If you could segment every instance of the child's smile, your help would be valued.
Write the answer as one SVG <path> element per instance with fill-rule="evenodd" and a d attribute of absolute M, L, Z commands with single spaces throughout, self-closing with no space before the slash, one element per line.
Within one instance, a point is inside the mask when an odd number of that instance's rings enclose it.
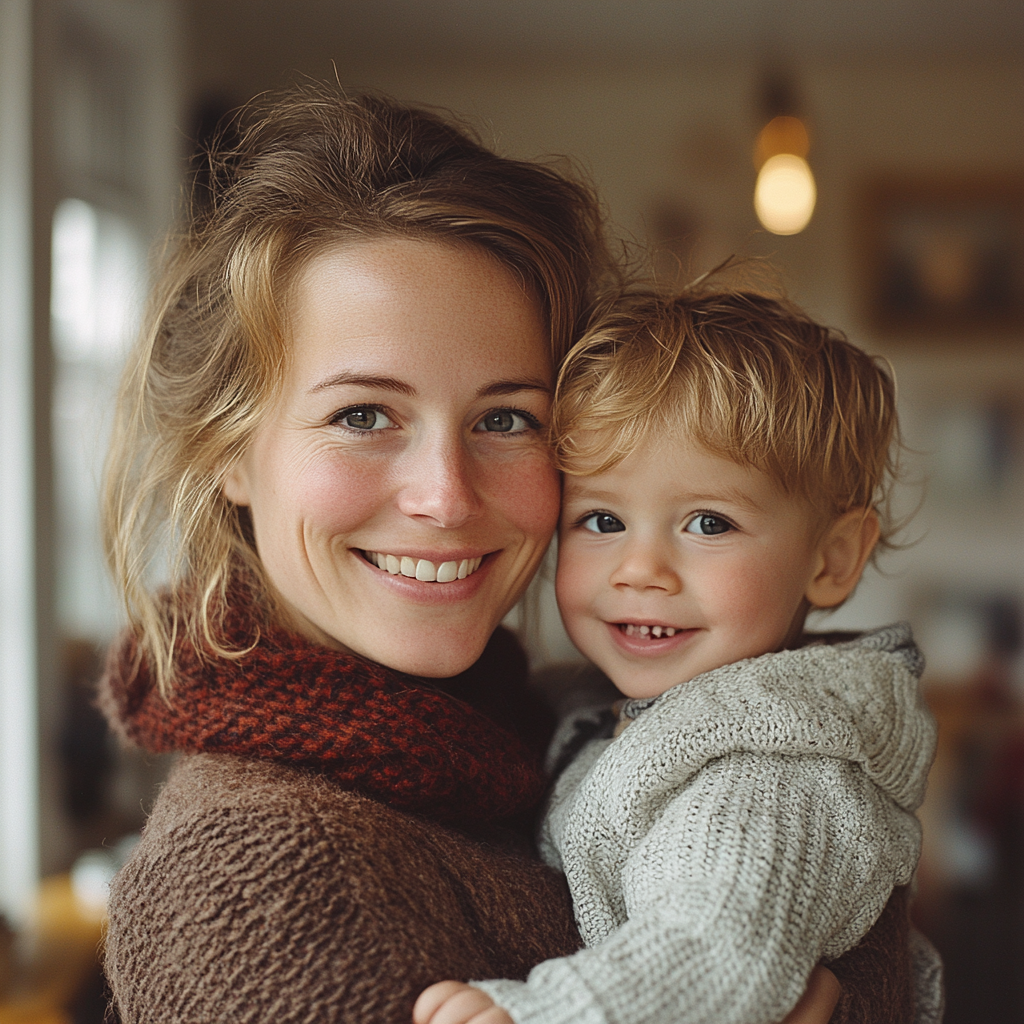
<path fill-rule="evenodd" d="M 609 624 L 616 642 L 625 650 L 640 656 L 652 655 L 657 656 L 683 645 L 686 641 L 696 634 L 696 630 L 654 623 L 618 622 Z"/>
<path fill-rule="evenodd" d="M 566 478 L 560 539 L 557 591 L 563 619 L 573 642 L 629 696 L 653 696 L 713 668 L 780 649 L 797 638 L 808 606 L 808 590 L 821 568 L 818 521 L 805 503 L 784 493 L 763 473 L 677 440 L 665 440 L 636 452 L 605 473 Z"/>

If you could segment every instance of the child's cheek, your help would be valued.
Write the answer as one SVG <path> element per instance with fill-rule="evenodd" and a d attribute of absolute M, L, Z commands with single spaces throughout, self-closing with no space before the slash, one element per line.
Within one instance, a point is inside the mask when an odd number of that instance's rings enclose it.
<path fill-rule="evenodd" d="M 732 661 L 777 649 L 785 640 L 794 616 L 800 606 L 802 594 L 791 578 L 791 572 L 785 563 L 769 564 L 754 561 L 744 565 L 730 566 L 715 578 L 706 580 L 708 590 L 712 592 L 716 619 L 727 626 L 737 645 Z"/>
<path fill-rule="evenodd" d="M 572 537 L 563 531 L 559 538 L 559 553 L 555 584 L 556 596 L 563 622 L 572 639 L 577 642 L 575 635 L 585 620 L 593 617 L 592 602 L 596 595 L 595 568 L 592 561 L 583 556 Z"/>

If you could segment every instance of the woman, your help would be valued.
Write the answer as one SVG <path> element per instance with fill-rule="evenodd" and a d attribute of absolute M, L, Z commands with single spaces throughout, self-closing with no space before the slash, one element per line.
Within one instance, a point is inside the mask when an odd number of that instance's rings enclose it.
<path fill-rule="evenodd" d="M 539 960 L 572 952 L 579 944 L 563 882 L 531 857 L 522 836 L 544 788 L 535 753 L 544 740 L 544 713 L 522 685 L 526 661 L 499 622 L 528 586 L 555 526 L 560 488 L 543 440 L 554 369 L 611 271 L 592 193 L 552 170 L 499 158 L 432 113 L 310 87 L 258 110 L 240 144 L 217 164 L 209 206 L 175 248 L 152 300 L 145 335 L 126 373 L 107 481 L 108 551 L 134 627 L 112 654 L 102 689 L 106 711 L 123 737 L 153 751 L 185 751 L 157 802 L 142 841 L 112 888 L 105 960 L 115 1006 L 124 1024 L 199 1021 L 409 1022 L 414 998 L 430 982 L 449 977 L 521 977 Z M 170 548 L 171 589 L 155 595 L 146 586 L 150 565 Z M 883 953 L 906 943 L 880 929 Z M 863 1010 L 854 984 L 843 1001 Z"/>

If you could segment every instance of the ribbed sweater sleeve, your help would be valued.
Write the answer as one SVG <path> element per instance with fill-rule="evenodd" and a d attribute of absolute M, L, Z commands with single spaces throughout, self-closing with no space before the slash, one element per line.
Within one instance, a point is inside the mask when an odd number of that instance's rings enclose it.
<path fill-rule="evenodd" d="M 828 757 L 741 754 L 726 755 L 705 767 L 667 807 L 624 864 L 621 895 L 626 921 L 589 949 L 536 967 L 526 982 L 488 981 L 479 984 L 521 1024 L 677 1024 L 713 1020 L 720 1024 L 768 1024 L 781 1020 L 798 1000 L 816 961 L 841 954 L 835 937 L 867 932 L 896 885 L 906 882 L 920 846 L 916 820 L 899 809 L 856 766 Z M 600 864 L 592 877 L 596 893 L 602 889 Z M 587 915 L 588 907 L 577 905 L 577 916 Z"/>

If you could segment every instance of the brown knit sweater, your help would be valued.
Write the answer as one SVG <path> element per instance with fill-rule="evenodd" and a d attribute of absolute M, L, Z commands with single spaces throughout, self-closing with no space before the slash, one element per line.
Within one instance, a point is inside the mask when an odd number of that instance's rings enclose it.
<path fill-rule="evenodd" d="M 183 755 L 159 797 L 138 847 L 111 887 L 105 964 L 116 1010 L 124 1024 L 409 1024 L 414 999 L 427 984 L 447 978 L 523 978 L 536 962 L 575 951 L 580 945 L 564 880 L 531 856 L 509 830 L 469 814 L 445 814 L 455 825 L 441 825 L 432 805 L 418 814 L 386 805 L 386 792 L 358 793 L 338 776 L 338 740 L 330 725 L 352 665 L 333 680 L 321 665 L 307 679 L 326 704 L 303 709 L 303 734 L 312 739 L 321 731 L 332 755 L 321 767 L 307 748 L 301 763 L 281 758 L 280 745 L 260 736 L 260 749 L 243 756 L 222 752 Z M 905 893 L 898 892 L 862 945 L 832 965 L 845 990 L 833 1020 L 839 1024 L 899 1024 L 910 1021 L 910 982 Z M 126 660 L 115 657 L 105 680 L 105 706 L 124 735 L 153 748 L 146 721 L 159 725 L 159 699 L 136 679 L 117 674 Z M 224 704 L 215 685 L 204 689 L 189 715 L 215 715 L 217 725 L 200 744 L 194 731 L 184 749 L 238 743 L 244 732 L 223 726 Z M 361 739 L 355 750 L 366 758 L 376 787 L 378 753 Z M 470 676 L 445 689 L 470 700 L 479 684 Z M 259 675 L 262 655 L 248 663 L 254 691 L 274 684 Z M 296 638 L 267 637 L 276 659 Z M 493 784 L 473 766 L 467 783 L 478 789 Z M 384 690 L 404 700 L 405 690 L 384 677 Z M 175 697 L 179 710 L 189 698 L 190 681 Z M 246 724 L 260 713 L 258 704 L 245 707 Z M 401 746 L 391 745 L 390 762 L 401 763 Z M 490 706 L 488 716 L 508 721 L 498 706 Z M 298 647 L 289 657 L 298 666 L 305 656 Z M 388 738 L 383 719 L 370 730 Z M 472 740 L 453 736 L 453 750 Z M 461 701 L 445 712 L 454 722 Z M 506 665 L 508 652 L 491 650 Z"/>
<path fill-rule="evenodd" d="M 112 886 L 105 966 L 123 1024 L 285 1024 L 290 1021 L 323 1024 L 410 1024 L 413 1001 L 424 987 L 443 978 L 523 977 L 537 961 L 575 951 L 579 945 L 564 880 L 537 861 L 495 845 L 481 842 L 334 786 L 312 772 L 221 755 L 186 756 L 174 770 L 148 824 L 144 840 Z"/>

